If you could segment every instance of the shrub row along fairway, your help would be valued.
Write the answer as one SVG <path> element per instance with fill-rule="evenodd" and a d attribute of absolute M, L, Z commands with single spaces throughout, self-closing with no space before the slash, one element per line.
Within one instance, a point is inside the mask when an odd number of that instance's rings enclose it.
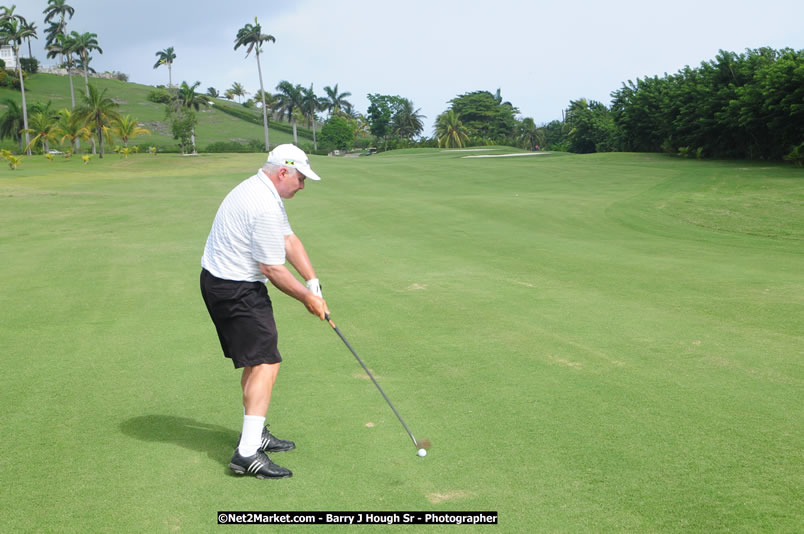
<path fill-rule="evenodd" d="M 290 219 L 314 260 L 334 319 L 418 436 L 432 439 L 432 451 L 422 460 L 383 399 L 333 332 L 295 302 L 273 290 L 284 362 L 269 416 L 273 431 L 299 445 L 280 459 L 296 476 L 278 481 L 235 478 L 226 469 L 240 429 L 238 375 L 223 357 L 198 291 L 199 260 L 212 219 L 223 196 L 264 162 L 262 154 L 109 158 L 84 166 L 74 160 L 26 158 L 19 170 L 0 173 L 0 248 L 3 260 L 0 317 L 0 398 L 3 531 L 113 532 L 215 531 L 217 510 L 499 510 L 501 526 L 481 529 L 497 532 L 639 532 L 797 531 L 804 522 L 802 495 L 802 348 L 804 344 L 804 172 L 785 166 L 681 160 L 642 154 L 465 159 L 466 153 L 419 150 L 362 158 L 313 158 L 313 166 L 323 178 L 286 203 Z M 432 526 L 427 532 L 453 532 L 451 526 Z"/>

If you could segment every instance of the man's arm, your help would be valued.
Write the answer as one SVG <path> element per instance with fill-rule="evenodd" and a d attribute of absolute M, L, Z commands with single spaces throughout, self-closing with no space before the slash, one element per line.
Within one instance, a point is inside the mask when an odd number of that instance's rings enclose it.
<path fill-rule="evenodd" d="M 317 278 L 308 255 L 302 243 L 295 234 L 285 235 L 285 249 L 287 260 L 305 280 L 309 280 Z"/>
<path fill-rule="evenodd" d="M 325 301 L 321 298 L 315 295 L 296 279 L 284 265 L 267 265 L 260 263 L 260 270 L 269 280 L 274 286 L 284 293 L 298 300 L 304 304 L 309 312 L 323 320 L 328 311 Z"/>
<path fill-rule="evenodd" d="M 295 234 L 285 235 L 285 250 L 287 259 L 304 279 L 306 282 L 305 286 L 317 296 L 323 298 L 320 282 L 316 276 L 310 260 L 302 243 Z"/>

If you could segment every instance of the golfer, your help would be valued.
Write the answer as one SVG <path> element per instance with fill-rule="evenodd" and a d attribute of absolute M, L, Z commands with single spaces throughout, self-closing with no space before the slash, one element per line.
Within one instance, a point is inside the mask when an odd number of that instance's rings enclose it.
<path fill-rule="evenodd" d="M 253 475 L 259 478 L 291 477 L 291 471 L 272 462 L 266 454 L 295 449 L 294 442 L 278 439 L 264 426 L 272 391 L 282 359 L 277 346 L 277 334 L 271 301 L 264 282 L 269 281 L 279 290 L 303 303 L 309 312 L 323 320 L 328 312 L 316 274 L 303 244 L 291 229 L 282 199 L 290 199 L 305 186 L 305 178 L 318 181 L 320 177 L 312 170 L 305 152 L 292 145 L 283 144 L 271 151 L 263 168 L 237 186 L 225 197 L 216 214 L 202 257 L 201 292 L 208 311 L 216 328 L 224 355 L 232 360 L 236 369 L 242 369 L 241 383 L 244 411 L 242 434 L 229 466 L 235 473 Z M 285 265 L 287 260 L 306 281 L 306 286 L 294 277 Z"/>

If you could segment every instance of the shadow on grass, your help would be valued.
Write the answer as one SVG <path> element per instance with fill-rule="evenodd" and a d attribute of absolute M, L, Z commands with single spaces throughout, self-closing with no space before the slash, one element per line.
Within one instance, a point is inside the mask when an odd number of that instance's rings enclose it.
<path fill-rule="evenodd" d="M 171 443 L 192 450 L 207 454 L 213 460 L 227 467 L 238 440 L 238 432 L 221 426 L 202 423 L 189 418 L 166 415 L 146 415 L 132 418 L 122 422 L 120 428 L 124 434 L 143 441 Z"/>

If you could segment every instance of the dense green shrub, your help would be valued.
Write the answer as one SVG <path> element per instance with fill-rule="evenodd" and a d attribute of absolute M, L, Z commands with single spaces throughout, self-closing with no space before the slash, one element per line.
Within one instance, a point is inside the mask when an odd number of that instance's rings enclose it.
<path fill-rule="evenodd" d="M 159 104 L 167 104 L 171 101 L 171 96 L 169 92 L 165 89 L 159 88 L 150 91 L 146 98 L 151 102 Z"/>
<path fill-rule="evenodd" d="M 253 112 L 241 106 L 237 107 L 219 104 L 216 102 L 213 107 L 218 110 L 227 114 L 252 123 L 261 125 L 263 124 L 262 120 L 261 111 L 259 116 Z"/>
<path fill-rule="evenodd" d="M 417 144 L 418 147 L 427 148 L 438 148 L 438 143 L 437 139 L 433 138 L 421 138 Z"/>
<path fill-rule="evenodd" d="M 351 126 L 347 120 L 337 115 L 333 115 L 323 125 L 319 139 L 320 146 L 324 149 L 335 150 L 346 150 L 352 148 L 354 141 L 354 134 Z"/>
<path fill-rule="evenodd" d="M 372 147 L 376 145 L 376 139 L 372 137 L 358 137 L 354 139 L 353 146 L 355 148 L 366 149 L 364 148 Z"/>
<path fill-rule="evenodd" d="M 209 144 L 204 151 L 210 153 L 245 153 L 264 152 L 264 142 L 256 140 L 249 140 L 247 144 L 234 141 L 220 141 Z"/>
<path fill-rule="evenodd" d="M 9 87 L 16 90 L 21 90 L 21 84 L 18 72 L 11 70 L 13 71 L 5 71 L 9 73 Z M 23 81 L 28 82 L 28 75 L 23 69 L 22 73 L 23 77 Z"/>
<path fill-rule="evenodd" d="M 804 166 L 804 143 L 795 147 L 787 154 L 784 156 L 784 160 L 793 163 L 796 167 L 800 167 Z"/>
<path fill-rule="evenodd" d="M 32 74 L 38 73 L 39 63 L 36 58 L 24 58 L 20 57 L 20 63 L 22 67 L 23 71 Z"/>
<path fill-rule="evenodd" d="M 20 90 L 20 84 L 19 75 L 17 71 L 12 69 L 0 69 L 0 87 L 8 87 L 13 89 Z M 23 70 L 23 80 L 27 82 L 28 78 L 28 73 Z"/>
<path fill-rule="evenodd" d="M 263 140 L 250 139 L 247 145 L 251 152 L 259 153 L 265 151 L 265 145 Z"/>
<path fill-rule="evenodd" d="M 145 154 L 150 155 L 150 146 L 156 146 L 158 154 L 171 153 L 181 153 L 181 149 L 180 145 L 175 144 L 165 145 L 155 145 L 152 143 L 144 143 L 136 145 L 136 146 L 140 154 Z"/>
<path fill-rule="evenodd" d="M 546 147 L 546 149 L 551 151 L 558 152 L 569 152 L 569 143 L 565 141 L 560 141 L 550 145 L 549 143 Z"/>
<path fill-rule="evenodd" d="M 20 144 L 12 139 L 7 138 L 0 140 L 0 150 L 7 150 L 14 154 L 18 154 L 22 152 Z"/>

